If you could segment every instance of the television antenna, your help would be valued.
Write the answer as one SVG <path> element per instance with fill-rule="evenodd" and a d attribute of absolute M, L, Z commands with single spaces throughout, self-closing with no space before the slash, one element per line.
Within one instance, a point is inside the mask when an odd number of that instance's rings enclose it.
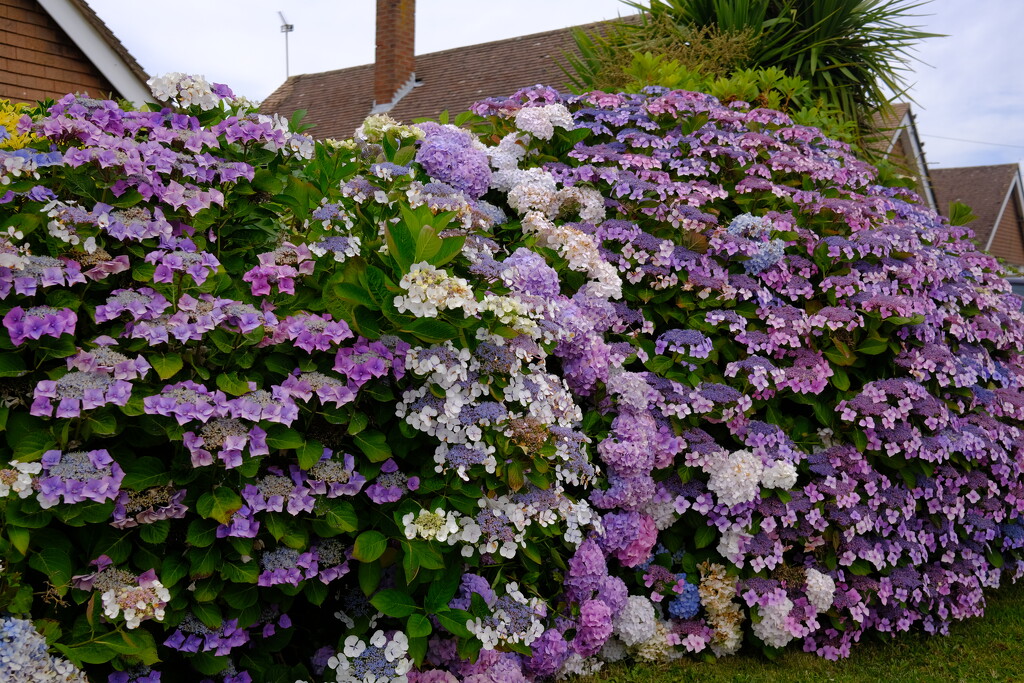
<path fill-rule="evenodd" d="M 280 32 L 284 33 L 285 39 L 286 74 L 286 78 L 288 78 L 290 74 L 289 59 L 289 53 L 288 34 L 294 30 L 294 25 L 289 23 L 281 11 L 278 12 L 281 22 Z"/>

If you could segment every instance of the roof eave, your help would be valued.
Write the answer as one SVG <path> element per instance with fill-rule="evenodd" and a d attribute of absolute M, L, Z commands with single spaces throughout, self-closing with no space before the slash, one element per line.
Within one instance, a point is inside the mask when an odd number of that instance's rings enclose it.
<path fill-rule="evenodd" d="M 39 0 L 40 4 L 120 94 L 124 98 L 140 105 L 152 99 L 145 72 L 108 29 L 99 27 L 102 23 L 92 10 L 81 0 Z"/>

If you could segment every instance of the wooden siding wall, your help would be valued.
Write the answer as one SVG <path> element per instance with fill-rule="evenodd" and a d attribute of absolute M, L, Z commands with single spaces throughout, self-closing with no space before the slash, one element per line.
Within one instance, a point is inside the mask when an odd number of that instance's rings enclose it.
<path fill-rule="evenodd" d="M 910 138 L 911 134 L 908 126 L 901 131 L 888 157 L 890 161 L 904 173 L 913 179 L 914 185 L 913 189 L 924 198 L 923 185 L 917 160 L 913 153 L 914 147 Z"/>
<path fill-rule="evenodd" d="M 0 0 L 0 98 L 18 102 L 33 102 L 47 98 L 57 98 L 69 92 L 87 93 L 95 97 L 105 97 L 116 93 L 113 87 L 85 55 L 39 4 L 33 0 Z"/>
<path fill-rule="evenodd" d="M 1013 194 L 1009 200 L 1003 215 L 1002 219 L 998 225 L 990 247 L 990 253 L 994 256 L 1004 259 L 1011 264 L 1018 265 L 1024 265 L 1024 215 L 1017 199 L 1017 189 L 1014 185 L 1011 190 Z"/>

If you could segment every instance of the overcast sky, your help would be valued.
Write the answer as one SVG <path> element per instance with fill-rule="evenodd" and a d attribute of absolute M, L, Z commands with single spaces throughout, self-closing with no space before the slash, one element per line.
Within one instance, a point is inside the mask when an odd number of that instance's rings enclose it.
<path fill-rule="evenodd" d="M 375 0 L 176 0 L 172 4 L 133 0 L 87 0 L 150 75 L 176 71 L 202 74 L 253 99 L 263 99 L 285 80 L 285 41 L 280 29 L 279 9 L 295 29 L 289 34 L 290 74 L 311 73 L 373 62 Z M 1021 58 L 1024 22 L 1024 0 L 935 0 L 919 9 L 918 23 L 924 30 L 950 35 L 921 43 L 910 90 L 929 165 L 934 168 L 1024 161 L 1024 71 Z M 619 0 L 518 0 L 514 3 L 477 0 L 418 0 L 416 52 L 420 54 L 601 20 L 633 12 Z"/>

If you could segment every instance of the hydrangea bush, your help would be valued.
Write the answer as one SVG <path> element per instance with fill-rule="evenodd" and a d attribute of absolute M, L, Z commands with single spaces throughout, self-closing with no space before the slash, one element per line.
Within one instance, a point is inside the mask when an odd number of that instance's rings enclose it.
<path fill-rule="evenodd" d="M 154 82 L 154 94 L 170 102 L 141 111 L 72 96 L 21 117 L 1 154 L 0 310 L 6 334 L 0 333 L 0 476 L 3 642 L 16 656 L 0 659 L 0 673 L 109 681 L 530 681 L 596 671 L 606 661 L 730 655 L 746 640 L 768 650 L 794 644 L 827 657 L 843 657 L 862 635 L 922 628 L 933 634 L 984 610 L 984 591 L 1022 574 L 1023 526 L 1021 313 L 994 261 L 905 190 L 883 187 L 848 148 L 779 114 L 684 91 L 566 97 L 541 86 L 479 104 L 456 125 L 368 119 L 352 140 L 315 142 L 280 119 L 258 114 L 223 86 L 179 74 Z"/>

